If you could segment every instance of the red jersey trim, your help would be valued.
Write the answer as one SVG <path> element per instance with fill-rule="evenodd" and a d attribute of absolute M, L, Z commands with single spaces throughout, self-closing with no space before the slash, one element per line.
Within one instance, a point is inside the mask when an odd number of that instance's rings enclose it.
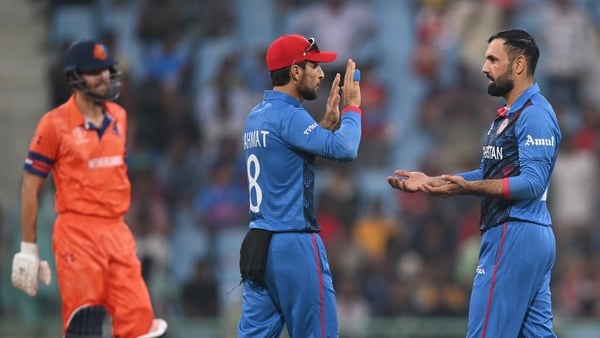
<path fill-rule="evenodd" d="M 356 106 L 351 105 L 344 107 L 341 113 L 345 113 L 349 111 L 357 112 L 358 114 L 362 115 L 362 110 L 357 106 Z"/>
<path fill-rule="evenodd" d="M 503 194 L 505 198 L 510 199 L 511 197 L 510 191 L 509 178 L 507 177 L 503 179 L 502 184 L 502 194 Z"/>

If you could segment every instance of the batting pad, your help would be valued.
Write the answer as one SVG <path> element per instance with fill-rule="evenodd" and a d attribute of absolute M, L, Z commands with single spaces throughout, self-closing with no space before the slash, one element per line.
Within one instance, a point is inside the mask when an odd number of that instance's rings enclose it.
<path fill-rule="evenodd" d="M 106 312 L 102 306 L 87 306 L 79 309 L 72 315 L 67 329 L 65 338 L 81 338 L 102 337 L 102 327 Z"/>

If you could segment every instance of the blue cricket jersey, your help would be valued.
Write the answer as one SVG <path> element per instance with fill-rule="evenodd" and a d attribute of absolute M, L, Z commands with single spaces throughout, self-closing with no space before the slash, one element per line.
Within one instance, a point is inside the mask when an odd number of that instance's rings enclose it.
<path fill-rule="evenodd" d="M 561 134 L 556 115 L 550 104 L 541 93 L 538 85 L 534 84 L 525 90 L 509 110 L 501 109 L 490 127 L 482 150 L 483 154 L 480 166 L 477 170 L 458 174 L 467 180 L 496 179 L 504 179 L 503 198 L 482 197 L 480 230 L 483 231 L 509 221 L 524 221 L 549 226 L 551 219 L 546 203 L 550 179 L 557 157 Z"/>
<path fill-rule="evenodd" d="M 334 132 L 321 127 L 307 111 L 299 101 L 285 93 L 266 89 L 263 97 L 263 101 L 253 108 L 248 115 L 243 136 L 248 180 L 250 228 L 258 228 L 276 232 L 316 232 L 320 230 L 314 211 L 314 167 L 316 156 L 339 161 L 350 161 L 356 158 L 361 136 L 361 110 L 355 107 L 347 108 L 342 111 L 340 128 Z"/>

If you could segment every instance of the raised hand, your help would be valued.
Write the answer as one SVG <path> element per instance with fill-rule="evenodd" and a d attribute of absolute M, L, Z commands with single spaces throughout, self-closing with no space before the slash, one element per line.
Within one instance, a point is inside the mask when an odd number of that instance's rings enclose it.
<path fill-rule="evenodd" d="M 344 76 L 344 80 L 342 89 L 341 100 L 343 106 L 355 106 L 360 107 L 361 103 L 361 94 L 360 85 L 358 79 L 355 80 L 355 74 L 356 66 L 355 62 L 351 59 L 349 59 L 346 68 Z"/>
<path fill-rule="evenodd" d="M 328 99 L 327 99 L 325 116 L 323 118 L 320 122 L 320 125 L 324 128 L 331 130 L 336 126 L 339 121 L 340 115 L 340 110 L 339 106 L 340 102 L 340 85 L 339 87 L 341 77 L 338 72 L 335 77 L 332 85 Z"/>

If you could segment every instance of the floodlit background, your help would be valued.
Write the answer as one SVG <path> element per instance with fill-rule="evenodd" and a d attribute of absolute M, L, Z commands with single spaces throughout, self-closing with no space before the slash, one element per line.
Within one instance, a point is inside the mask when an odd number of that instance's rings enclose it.
<path fill-rule="evenodd" d="M 122 95 L 117 101 L 129 110 L 128 160 L 133 189 L 132 206 L 127 218 L 136 238 L 156 313 L 170 321 L 170 337 L 235 337 L 241 292 L 238 269 L 239 246 L 247 227 L 247 193 L 241 134 L 246 114 L 271 85 L 263 55 L 270 41 L 284 33 L 300 33 L 315 38 L 320 48 L 339 52 L 338 62 L 322 65 L 329 83 L 348 58 L 353 58 L 362 72 L 363 138 L 358 160 L 348 165 L 320 160 L 317 176 L 318 215 L 334 275 L 342 338 L 391 337 L 464 337 L 468 299 L 479 247 L 479 199 L 472 197 L 440 199 L 390 190 L 385 179 L 396 167 L 438 174 L 475 168 L 479 163 L 482 138 L 501 101 L 486 94 L 486 79 L 480 72 L 488 37 L 502 28 L 524 28 L 533 34 L 542 49 L 536 79 L 559 115 L 564 138 L 548 198 L 559 246 L 552 284 L 556 331 L 560 338 L 597 338 L 600 331 L 600 230 L 598 202 L 600 83 L 599 51 L 600 3 L 594 0 L 412 0 L 286 0 L 132 0 L 66 1 L 4 0 L 0 2 L 0 242 L 0 337 L 60 337 L 60 304 L 55 282 L 31 299 L 10 284 L 11 261 L 20 241 L 19 190 L 23 163 L 34 128 L 43 113 L 64 101 L 69 95 L 61 65 L 64 50 L 74 39 L 99 38 L 116 54 L 123 77 Z M 52 260 L 50 242 L 54 216 L 51 180 L 42 195 L 37 237 L 43 258 Z M 322 84 L 319 99 L 305 104 L 319 120 L 330 85 Z"/>

